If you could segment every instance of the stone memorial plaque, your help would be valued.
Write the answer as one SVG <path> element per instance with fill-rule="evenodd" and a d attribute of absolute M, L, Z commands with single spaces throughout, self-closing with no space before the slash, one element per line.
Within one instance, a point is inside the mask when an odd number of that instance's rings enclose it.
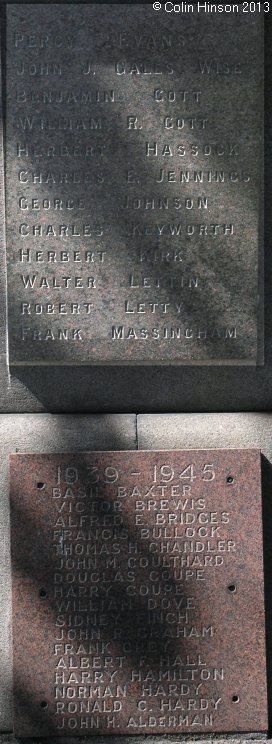
<path fill-rule="evenodd" d="M 51 455 L 25 454 L 11 455 L 11 503 L 14 668 L 14 706 L 15 732 L 17 736 L 186 733 L 236 732 L 258 732 L 267 730 L 264 622 L 260 453 L 256 450 L 189 450 L 183 451 L 127 452 L 102 452 Z"/>
<path fill-rule="evenodd" d="M 7 6 L 6 165 L 9 347 L 11 364 L 221 364 L 262 364 L 261 253 L 263 18 L 268 3 L 217 6 L 209 3 L 172 5 L 169 1 L 156 10 L 152 5 L 17 4 Z"/>

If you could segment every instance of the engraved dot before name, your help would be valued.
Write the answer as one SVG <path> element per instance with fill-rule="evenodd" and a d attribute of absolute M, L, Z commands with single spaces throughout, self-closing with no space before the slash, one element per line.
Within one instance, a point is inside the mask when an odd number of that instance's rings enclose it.
<path fill-rule="evenodd" d="M 232 593 L 236 593 L 237 588 L 235 584 L 230 584 L 228 587 L 229 592 Z"/>

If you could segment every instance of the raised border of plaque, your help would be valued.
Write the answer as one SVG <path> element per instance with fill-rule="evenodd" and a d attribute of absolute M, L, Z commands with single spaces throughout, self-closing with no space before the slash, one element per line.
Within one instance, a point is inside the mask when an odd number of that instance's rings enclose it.
<path fill-rule="evenodd" d="M 262 530 L 261 464 L 259 450 L 229 450 L 210 450 L 99 452 L 60 454 L 11 454 L 11 538 L 13 601 L 14 685 L 14 728 L 16 736 L 145 734 L 235 732 L 262 732 L 267 730 L 267 711 Z"/>

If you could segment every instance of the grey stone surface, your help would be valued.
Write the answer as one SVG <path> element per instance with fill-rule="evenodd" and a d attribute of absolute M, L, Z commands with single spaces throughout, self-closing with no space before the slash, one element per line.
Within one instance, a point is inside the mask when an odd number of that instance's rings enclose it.
<path fill-rule="evenodd" d="M 270 413 L 237 413 L 231 414 L 223 413 L 213 414 L 208 413 L 204 414 L 161 414 L 141 415 L 137 416 L 138 449 L 152 449 L 215 448 L 259 448 L 268 460 L 272 463 L 272 418 Z"/>
<path fill-rule="evenodd" d="M 256 368 L 242 367 L 149 367 L 91 367 L 43 368 L 42 373 L 38 367 L 12 367 L 8 373 L 6 354 L 2 355 L 0 362 L 0 411 L 5 412 L 31 412 L 36 413 L 45 411 L 58 412 L 123 412 L 134 410 L 144 413 L 170 411 L 197 412 L 215 411 L 253 411 L 272 410 L 272 337 L 271 333 L 272 319 L 271 287 L 272 277 L 272 252 L 271 248 L 272 216 L 271 204 L 272 192 L 272 177 L 270 165 L 272 153 L 271 143 L 272 97 L 267 94 L 265 98 L 265 152 L 267 165 L 265 171 L 265 298 L 266 302 L 265 321 L 265 366 Z M 268 93 L 271 86 L 271 49 L 272 13 L 266 17 L 266 89 Z M 6 295 L 4 290 L 0 303 L 0 323 L 5 327 L 5 309 Z M 5 254 L 0 250 L 0 277 L 4 275 L 3 259 Z M 50 12 L 55 10 L 51 3 Z"/>
<path fill-rule="evenodd" d="M 264 368 L 229 367 L 215 368 L 205 367 L 183 368 L 133 367 L 108 367 L 78 368 L 73 367 L 59 368 L 15 367 L 8 369 L 4 357 L 0 366 L 0 409 L 2 413 L 45 412 L 51 411 L 57 413 L 73 412 L 106 413 L 135 411 L 145 413 L 171 411 L 169 412 L 244 411 L 253 411 L 272 410 L 272 376 L 271 372 L 272 358 L 269 352 Z M 267 350 L 271 342 L 271 334 L 267 326 Z"/>
<path fill-rule="evenodd" d="M 12 680 L 10 609 L 11 605 L 10 564 L 9 533 L 9 470 L 8 457 L 11 452 L 45 452 L 101 450 L 113 449 L 120 450 L 136 449 L 136 428 L 135 415 L 88 416 L 20 415 L 0 415 L 1 446 L 0 451 L 0 488 L 1 492 L 0 515 L 1 530 L 0 541 L 0 664 L 1 671 L 0 680 L 0 731 L 8 731 L 12 729 L 11 686 Z"/>
<path fill-rule="evenodd" d="M 2 95 L 0 95 L 0 366 L 1 364 L 1 359 L 7 359 L 7 337 L 6 333 L 7 321 L 7 315 L 6 296 L 7 292 L 6 279 L 6 254 L 5 250 L 6 246 L 5 223 L 5 200 L 4 177 L 3 135 L 3 106 Z M 0 63 L 0 91 L 2 86 L 2 69 Z M 0 31 L 1 29 L 1 15 L 0 17 Z"/>
<path fill-rule="evenodd" d="M 151 4 L 91 5 L 55 5 L 49 14 L 46 4 L 19 6 L 7 4 L 6 155 L 6 207 L 7 229 L 9 347 L 11 364 L 188 364 L 256 364 L 258 357 L 258 316 L 262 294 L 259 290 L 258 266 L 262 267 L 260 227 L 260 197 L 262 177 L 263 32 L 262 13 L 209 13 L 196 9 L 180 19 L 162 9 L 158 14 Z M 178 20 L 186 21 L 180 34 Z"/>

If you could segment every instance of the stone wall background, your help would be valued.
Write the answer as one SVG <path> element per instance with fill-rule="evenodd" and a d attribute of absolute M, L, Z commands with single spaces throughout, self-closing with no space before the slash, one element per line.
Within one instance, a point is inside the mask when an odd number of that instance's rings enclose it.
<path fill-rule="evenodd" d="M 9 541 L 9 487 L 8 454 L 15 451 L 44 452 L 101 449 L 150 449 L 204 447 L 259 447 L 263 454 L 264 508 L 264 526 L 266 573 L 268 655 L 268 675 L 271 698 L 272 658 L 272 593 L 270 585 L 271 545 L 272 425 L 272 339 L 272 304 L 271 299 L 272 253 L 271 247 L 272 219 L 271 201 L 272 193 L 271 157 L 272 153 L 272 98 L 271 93 L 272 23 L 271 14 L 266 20 L 266 74 L 265 123 L 266 127 L 265 158 L 265 365 L 259 368 L 233 367 L 91 367 L 8 368 L 6 329 L 6 291 L 4 245 L 4 193 L 3 166 L 0 166 L 0 464 L 1 497 L 0 506 L 1 523 L 0 544 L 0 732 L 0 744 L 14 744 L 18 741 L 9 733 L 12 729 L 11 587 Z M 233 735 L 226 737 L 209 737 L 206 742 L 237 742 L 254 739 L 257 744 L 264 741 L 264 737 Z M 125 744 L 142 744 L 143 737 L 121 737 Z M 155 737 L 156 744 L 161 744 L 166 738 L 177 744 L 178 737 Z M 201 736 L 181 738 L 200 744 Z M 91 737 L 92 744 L 102 744 L 101 738 Z M 110 744 L 119 744 L 121 738 L 111 737 Z M 1 10 L 3 44 L 3 4 Z M 154 737 L 144 738 L 153 744 Z M 59 744 L 64 744 L 64 739 L 58 737 Z M 137 418 L 131 411 L 141 413 Z M 271 699 L 269 706 L 271 727 Z M 81 737 L 72 741 L 82 742 Z M 73 740 L 65 738 L 67 744 Z"/>

